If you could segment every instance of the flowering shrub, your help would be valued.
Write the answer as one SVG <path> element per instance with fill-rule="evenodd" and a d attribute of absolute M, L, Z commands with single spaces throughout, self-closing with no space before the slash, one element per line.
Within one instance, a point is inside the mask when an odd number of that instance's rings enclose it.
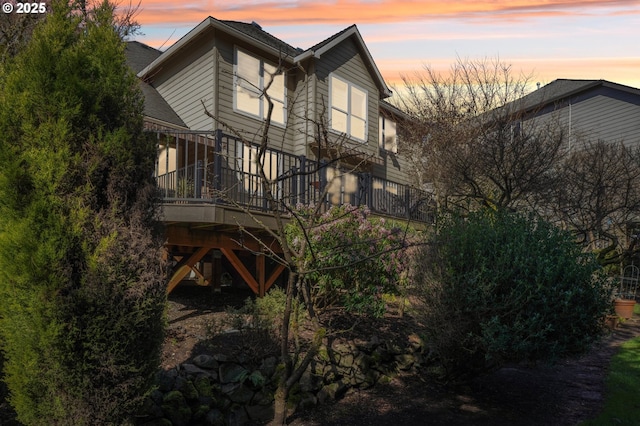
<path fill-rule="evenodd" d="M 371 217 L 368 208 L 346 205 L 338 207 L 332 207 L 321 216 L 315 215 L 309 208 L 299 207 L 297 211 L 300 221 L 291 221 L 286 230 L 289 243 L 298 256 L 297 263 L 306 276 L 306 284 L 310 286 L 310 292 L 314 305 L 320 308 L 339 304 L 350 310 L 379 316 L 384 313 L 385 305 L 382 297 L 383 293 L 397 293 L 405 280 L 407 264 L 405 254 L 411 232 L 397 223 L 380 218 Z"/>

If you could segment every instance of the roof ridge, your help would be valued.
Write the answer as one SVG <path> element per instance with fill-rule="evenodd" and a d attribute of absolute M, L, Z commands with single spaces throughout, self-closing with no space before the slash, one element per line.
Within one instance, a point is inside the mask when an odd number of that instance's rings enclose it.
<path fill-rule="evenodd" d="M 265 42 L 266 40 L 262 39 L 251 33 L 253 31 L 258 33 L 269 38 L 273 42 L 277 45 L 283 45 L 277 47 L 286 47 L 290 52 L 289 53 L 298 52 L 302 50 L 291 45 L 285 41 L 279 38 L 264 30 L 261 25 L 254 21 L 250 23 L 241 21 L 229 20 L 220 20 L 218 21 L 236 30 L 240 30 L 240 26 L 249 31 L 242 31 L 247 35 L 260 42 Z"/>

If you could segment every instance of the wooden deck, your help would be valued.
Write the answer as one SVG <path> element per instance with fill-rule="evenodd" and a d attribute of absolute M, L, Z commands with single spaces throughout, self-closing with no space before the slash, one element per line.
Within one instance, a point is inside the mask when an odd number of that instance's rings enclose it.
<path fill-rule="evenodd" d="M 210 133 L 156 128 L 148 129 L 158 141 L 158 153 L 155 176 L 163 197 L 162 213 L 167 232 L 166 251 L 168 260 L 174 264 L 172 276 L 168 286 L 169 293 L 184 279 L 217 289 L 231 276 L 233 282 L 242 281 L 258 295 L 263 295 L 282 275 L 284 267 L 273 262 L 264 252 L 268 248 L 276 253 L 280 250 L 264 228 L 275 229 L 275 221 L 267 206 L 255 165 L 255 147 L 245 145 L 238 139 L 218 131 Z M 289 206 L 322 203 L 325 209 L 338 204 L 365 205 L 375 214 L 397 219 L 425 224 L 433 221 L 433 211 L 429 207 L 429 196 L 416 188 L 374 177 L 365 171 L 345 173 L 337 176 L 333 170 L 331 179 L 326 169 L 303 156 L 296 156 L 280 151 L 270 150 L 265 157 L 265 173 L 275 182 L 272 191 L 280 201 Z M 323 190 L 328 184 L 330 191 L 324 198 L 320 199 Z"/>

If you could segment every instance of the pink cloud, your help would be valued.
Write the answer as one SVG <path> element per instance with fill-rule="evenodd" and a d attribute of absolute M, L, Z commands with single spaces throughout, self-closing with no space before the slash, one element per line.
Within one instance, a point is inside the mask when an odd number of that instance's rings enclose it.
<path fill-rule="evenodd" d="M 139 15 L 139 20 L 142 25 L 174 24 L 199 22 L 210 15 L 222 20 L 256 21 L 266 25 L 340 23 L 348 25 L 356 22 L 360 24 L 382 22 L 387 23 L 418 20 L 430 18 L 477 17 L 489 16 L 506 20 L 518 20 L 535 17 L 560 16 L 593 13 L 618 14 L 639 14 L 640 0 L 458 0 L 454 1 L 432 0 L 388 0 L 368 1 L 362 0 L 284 1 L 258 1 L 229 3 L 218 1 L 195 1 L 178 7 L 176 2 L 171 2 L 160 0 L 150 0 L 145 2 Z"/>

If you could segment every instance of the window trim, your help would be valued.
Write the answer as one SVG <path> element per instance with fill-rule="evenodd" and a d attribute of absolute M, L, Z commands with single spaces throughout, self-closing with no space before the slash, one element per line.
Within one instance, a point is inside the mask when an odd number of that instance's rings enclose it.
<path fill-rule="evenodd" d="M 328 116 L 329 127 L 332 132 L 346 135 L 352 139 L 360 142 L 367 143 L 369 136 L 369 94 L 367 90 L 358 85 L 353 83 L 348 80 L 341 77 L 334 73 L 330 73 L 328 77 L 329 81 L 328 87 L 329 95 L 329 105 Z M 364 135 L 363 139 L 352 134 L 351 127 L 351 118 L 354 117 L 361 120 L 363 117 L 354 116 L 352 113 L 352 87 L 364 94 L 365 100 Z M 333 78 L 347 85 L 347 112 L 333 105 Z M 347 114 L 347 130 L 344 132 L 334 129 L 331 120 L 331 116 L 334 109 Z"/>
<path fill-rule="evenodd" d="M 265 107 L 265 103 L 263 93 L 265 82 L 265 64 L 274 68 L 278 67 L 267 61 L 255 54 L 235 45 L 234 52 L 233 75 L 233 111 L 240 114 L 260 120 L 265 120 L 267 112 Z M 239 56 L 238 53 L 241 53 L 259 61 L 259 88 L 254 88 L 256 94 L 259 94 L 259 114 L 257 115 L 251 112 L 238 108 L 238 86 L 242 87 L 247 86 L 240 83 L 238 63 Z M 282 99 L 275 98 L 270 94 L 274 103 L 274 111 L 278 106 L 278 104 L 282 104 L 283 112 L 283 122 L 275 120 L 272 116 L 271 124 L 281 127 L 286 127 L 287 121 L 287 96 L 286 73 L 282 72 L 283 84 L 283 88 Z"/>

